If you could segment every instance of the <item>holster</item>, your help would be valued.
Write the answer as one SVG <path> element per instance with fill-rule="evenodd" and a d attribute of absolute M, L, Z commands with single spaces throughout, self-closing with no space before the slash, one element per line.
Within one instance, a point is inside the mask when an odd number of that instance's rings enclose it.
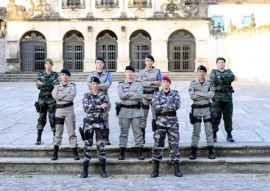
<path fill-rule="evenodd" d="M 116 108 L 115 106 L 116 112 L 117 117 L 118 116 L 122 107 L 120 102 L 116 102 L 115 105 L 116 103 Z"/>
<path fill-rule="evenodd" d="M 84 133 L 85 123 L 83 123 L 83 129 L 81 126 L 79 129 L 80 134 L 83 141 L 85 141 L 85 134 Z"/>
<path fill-rule="evenodd" d="M 193 110 L 189 113 L 190 124 L 191 122 L 192 126 L 194 123 Z"/>
<path fill-rule="evenodd" d="M 34 105 L 36 109 L 36 112 L 39 113 L 40 113 L 40 109 L 39 102 L 37 100 Z"/>

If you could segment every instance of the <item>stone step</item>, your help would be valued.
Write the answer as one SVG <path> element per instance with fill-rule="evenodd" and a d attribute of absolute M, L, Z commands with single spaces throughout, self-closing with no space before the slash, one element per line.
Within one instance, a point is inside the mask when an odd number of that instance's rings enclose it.
<path fill-rule="evenodd" d="M 253 144 L 251 145 L 235 143 L 236 144 L 224 144 L 216 145 L 214 149 L 215 153 L 217 157 L 237 157 L 260 156 L 270 156 L 270 144 Z M 3 157 L 43 157 L 50 158 L 52 154 L 53 150 L 53 146 L 45 146 L 43 145 L 30 147 L 28 146 L 15 146 L 17 145 L 9 146 L 5 146 L 1 145 L 0 148 L 0 156 Z M 119 148 L 114 145 L 112 146 L 106 146 L 107 156 L 117 158 L 119 153 Z M 61 146 L 59 152 L 59 156 L 64 157 L 68 157 L 72 156 L 72 150 L 67 146 Z M 190 153 L 190 146 L 185 145 L 180 147 L 181 156 L 185 157 L 189 157 Z M 146 144 L 144 147 L 144 153 L 145 157 L 151 158 L 152 154 L 152 145 Z M 197 152 L 197 156 L 207 156 L 208 151 L 206 146 L 199 146 Z M 136 157 L 136 148 L 132 147 L 128 147 L 126 150 L 126 156 Z M 78 151 L 81 156 L 83 152 L 83 148 L 79 146 Z M 93 155 L 96 155 L 96 145 L 93 145 L 93 152 L 92 150 Z M 165 146 L 164 153 L 169 153 L 169 148 Z"/>
<path fill-rule="evenodd" d="M 0 74 L 0 82 L 33 82 L 36 80 L 37 74 L 38 73 L 20 73 L 18 74 Z M 178 81 L 190 81 L 197 78 L 197 74 L 194 72 L 176 73 L 178 72 L 165 72 L 164 71 L 163 76 L 167 75 L 168 76 L 173 80 Z M 72 73 L 71 80 L 71 81 L 78 82 L 85 81 L 87 77 L 88 73 L 83 72 L 77 73 Z M 124 73 L 122 72 L 113 72 L 112 75 L 113 81 L 120 81 L 124 79 Z"/>
<path fill-rule="evenodd" d="M 183 174 L 213 173 L 269 173 L 270 165 L 270 156 L 261 156 L 259 157 L 219 157 L 214 160 L 207 159 L 206 157 L 197 159 L 192 161 L 187 158 L 183 157 L 180 166 L 180 168 Z M 50 158 L 40 157 L 0 157 L 0 172 L 16 172 L 25 173 L 34 172 L 58 174 L 79 174 L 82 170 L 82 158 L 80 161 L 76 161 L 71 158 L 66 158 L 59 156 L 58 161 L 51 161 Z M 132 157 L 126 157 L 126 160 L 120 161 L 116 158 L 107 158 L 107 163 L 106 167 L 109 175 L 118 174 L 151 174 L 152 168 L 152 161 L 150 157 L 142 161 Z M 164 157 L 160 165 L 160 175 L 165 174 L 173 174 L 173 167 L 168 157 Z M 98 174 L 98 161 L 96 158 L 91 160 L 89 170 L 89 175 L 94 174 Z"/>

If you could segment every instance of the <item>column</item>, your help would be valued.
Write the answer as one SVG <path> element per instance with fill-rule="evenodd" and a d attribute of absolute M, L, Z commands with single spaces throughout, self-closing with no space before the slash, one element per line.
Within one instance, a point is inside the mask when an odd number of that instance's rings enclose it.
<path fill-rule="evenodd" d="M 127 18 L 126 11 L 126 2 L 125 4 L 126 0 L 122 0 L 121 12 L 120 17 L 121 18 Z"/>
<path fill-rule="evenodd" d="M 162 1 L 153 0 L 152 3 L 155 4 L 151 6 L 154 6 L 154 12 L 153 17 L 156 18 L 164 18 L 164 13 L 161 9 L 161 3 Z"/>

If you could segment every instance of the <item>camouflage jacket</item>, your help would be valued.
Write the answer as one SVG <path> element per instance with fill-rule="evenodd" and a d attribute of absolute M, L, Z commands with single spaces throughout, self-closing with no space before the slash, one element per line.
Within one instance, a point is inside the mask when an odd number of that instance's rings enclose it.
<path fill-rule="evenodd" d="M 226 69 L 222 72 L 217 69 L 213 69 L 210 74 L 210 80 L 214 83 L 215 89 L 215 95 L 213 99 L 213 101 L 222 101 L 227 102 L 232 101 L 231 83 L 234 81 L 235 77 L 231 70 L 230 69 Z"/>
<path fill-rule="evenodd" d="M 38 73 L 38 78 L 36 79 L 40 81 L 44 84 L 40 85 L 37 84 L 37 88 L 40 90 L 40 94 L 45 95 L 51 95 L 51 93 L 53 89 L 55 84 L 59 82 L 59 75 L 55 72 L 52 71 L 51 74 L 47 74 L 46 71 L 43 71 Z"/>
<path fill-rule="evenodd" d="M 170 91 L 166 93 L 162 90 L 154 93 L 154 96 L 152 100 L 152 106 L 157 116 L 156 123 L 157 125 L 170 128 L 171 127 L 179 126 L 178 125 L 178 120 L 177 116 L 160 116 L 157 114 L 164 113 L 175 111 L 175 112 L 180 108 L 181 100 L 180 96 L 178 92 L 178 91 L 169 89 L 171 90 Z"/>
<path fill-rule="evenodd" d="M 95 122 L 95 121 L 104 119 L 103 118 L 103 113 L 105 113 L 108 108 L 109 107 L 104 107 L 100 106 L 104 103 L 107 103 L 108 105 L 108 99 L 107 95 L 103 92 L 99 91 L 97 95 L 95 95 L 89 92 L 90 93 L 85 93 L 82 102 L 84 111 L 86 112 L 86 118 L 90 120 L 94 124 L 87 124 L 92 128 L 104 128 L 104 123 L 100 122 Z M 90 103 L 92 105 L 89 107 Z"/>
<path fill-rule="evenodd" d="M 110 72 L 106 72 L 104 69 L 100 75 L 97 71 L 90 72 L 87 78 L 87 85 L 90 91 L 91 91 L 91 85 L 90 87 L 91 79 L 92 77 L 96 77 L 99 78 L 100 82 L 99 86 L 99 90 L 102 91 L 107 94 L 108 89 L 109 89 L 112 84 L 112 79 L 111 74 Z"/>

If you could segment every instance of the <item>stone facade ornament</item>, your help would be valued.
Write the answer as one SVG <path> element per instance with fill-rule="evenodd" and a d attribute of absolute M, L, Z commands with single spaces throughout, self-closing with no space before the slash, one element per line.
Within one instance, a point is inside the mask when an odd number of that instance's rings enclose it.
<path fill-rule="evenodd" d="M 233 33 L 236 29 L 236 26 L 232 24 L 232 19 L 230 19 L 230 25 L 228 27 L 227 33 L 229 34 Z"/>
<path fill-rule="evenodd" d="M 251 20 L 249 24 L 250 27 L 253 28 L 256 26 L 254 14 L 251 14 Z"/>
<path fill-rule="evenodd" d="M 191 3 L 186 3 L 186 0 L 170 0 L 165 6 L 165 17 L 170 18 L 179 18 L 194 17 L 198 15 L 199 11 L 199 5 L 198 1 L 194 0 L 188 1 Z"/>
<path fill-rule="evenodd" d="M 7 16 L 7 9 L 4 7 L 0 7 L 0 19 L 5 19 Z"/>
<path fill-rule="evenodd" d="M 32 0 L 26 0 L 27 2 L 27 6 L 17 5 L 14 2 L 14 0 L 10 0 L 8 5 L 7 6 L 8 19 L 45 19 L 49 18 L 51 8 L 49 3 L 47 3 L 47 0 L 36 0 L 34 4 L 34 1 Z"/>

